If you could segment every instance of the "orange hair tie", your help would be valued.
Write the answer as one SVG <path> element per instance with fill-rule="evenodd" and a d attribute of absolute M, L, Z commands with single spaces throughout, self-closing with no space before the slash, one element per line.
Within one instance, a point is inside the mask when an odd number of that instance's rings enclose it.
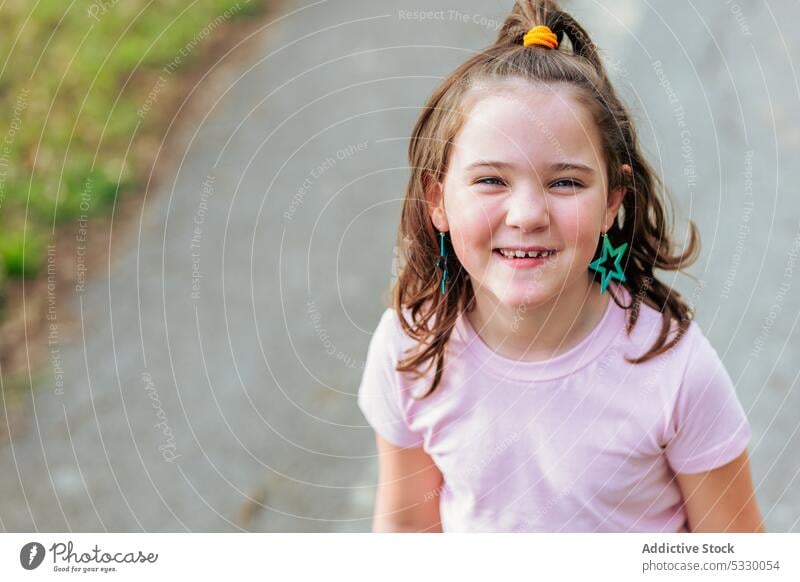
<path fill-rule="evenodd" d="M 532 28 L 526 33 L 523 39 L 523 46 L 540 45 L 554 49 L 558 48 L 558 43 L 556 34 L 548 27 L 544 25 L 540 25 Z"/>

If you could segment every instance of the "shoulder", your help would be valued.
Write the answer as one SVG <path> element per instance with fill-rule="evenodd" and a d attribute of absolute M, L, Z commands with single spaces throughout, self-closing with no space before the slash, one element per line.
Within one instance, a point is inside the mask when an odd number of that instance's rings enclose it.
<path fill-rule="evenodd" d="M 375 330 L 374 335 L 378 336 L 385 340 L 398 344 L 411 339 L 405 330 L 401 322 L 401 318 L 410 324 L 412 323 L 411 314 L 409 308 L 403 308 L 400 313 L 393 307 L 388 307 L 382 312 Z"/>
<path fill-rule="evenodd" d="M 404 307 L 399 311 L 393 307 L 387 308 L 382 314 L 374 335 L 378 336 L 395 350 L 401 353 L 416 346 L 419 342 L 407 332 L 406 327 L 416 329 L 417 324 L 412 315 L 410 307 Z M 431 329 L 435 329 L 436 315 L 435 313 L 430 316 L 429 325 Z"/>
<path fill-rule="evenodd" d="M 401 319 L 405 319 L 406 325 L 414 326 L 409 308 L 403 308 L 400 313 L 393 307 L 387 307 L 381 315 L 370 342 L 369 350 L 377 355 L 379 352 L 387 361 L 391 361 L 396 366 L 398 362 L 406 357 L 410 350 L 414 349 L 418 342 L 406 332 Z"/>
<path fill-rule="evenodd" d="M 676 359 L 676 372 L 680 373 L 672 395 L 673 411 L 685 410 L 704 402 L 713 408 L 721 405 L 720 400 L 735 399 L 735 385 L 719 353 L 696 321 L 691 322 L 683 338 L 670 350 L 681 356 Z"/>
<path fill-rule="evenodd" d="M 641 357 L 650 350 L 665 331 L 665 324 L 667 332 L 665 344 L 674 341 L 679 332 L 682 322 L 674 318 L 665 323 L 665 316 L 663 311 L 652 306 L 644 301 L 640 301 L 638 309 L 638 316 L 629 334 L 630 344 L 635 347 L 634 353 L 630 353 L 630 357 Z M 670 348 L 656 359 L 666 360 L 677 367 L 682 368 L 688 365 L 689 357 L 697 343 L 707 341 L 699 325 L 691 318 L 686 328 L 678 341 Z M 626 328 L 632 315 L 631 307 L 633 299 L 629 291 L 623 286 L 618 286 L 619 292 L 617 296 L 623 308 L 615 307 L 624 313 L 623 324 Z"/>
<path fill-rule="evenodd" d="M 398 317 L 394 309 L 388 308 L 382 314 L 371 339 L 358 392 L 358 405 L 371 426 L 389 442 L 402 446 L 415 446 L 421 442 L 421 436 L 408 427 L 409 388 L 403 377 L 398 374 L 396 369 L 400 355 L 399 348 L 403 344 Z"/>
<path fill-rule="evenodd" d="M 689 356 L 682 383 L 690 382 L 695 378 L 706 378 L 718 375 L 726 376 L 727 372 L 719 353 L 698 324 L 693 320 L 686 335 Z"/>
<path fill-rule="evenodd" d="M 667 456 L 675 471 L 682 473 L 692 473 L 711 470 L 730 462 L 746 448 L 751 432 L 746 413 L 738 398 L 736 386 L 717 351 L 696 322 L 692 322 L 686 337 L 688 354 L 681 378 L 674 395 L 669 421 L 666 427 L 664 441 L 667 445 Z"/>
<path fill-rule="evenodd" d="M 398 326 L 399 326 L 397 314 L 394 308 L 389 307 L 384 310 L 380 317 L 374 333 L 375 336 L 379 336 L 388 340 L 393 339 L 397 334 Z"/>
<path fill-rule="evenodd" d="M 387 308 L 382 313 L 369 341 L 368 354 L 368 361 L 378 359 L 382 361 L 387 365 L 391 363 L 395 365 L 398 360 L 398 352 L 399 338 L 398 333 L 399 325 L 395 311 L 391 308 Z"/>

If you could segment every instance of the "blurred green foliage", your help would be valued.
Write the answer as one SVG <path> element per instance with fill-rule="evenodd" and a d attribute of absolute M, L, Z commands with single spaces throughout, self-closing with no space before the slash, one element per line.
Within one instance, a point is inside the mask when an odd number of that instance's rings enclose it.
<path fill-rule="evenodd" d="M 209 50 L 226 22 L 260 13 L 263 3 L 256 0 L 77 0 L 73 2 L 8 0 L 0 4 L 0 135 L 0 293 L 8 277 L 33 276 L 44 266 L 47 240 L 54 226 L 109 211 L 117 197 L 141 185 L 146 176 L 137 176 L 136 142 L 148 135 L 163 134 L 169 94 L 181 94 L 181 73 Z"/>

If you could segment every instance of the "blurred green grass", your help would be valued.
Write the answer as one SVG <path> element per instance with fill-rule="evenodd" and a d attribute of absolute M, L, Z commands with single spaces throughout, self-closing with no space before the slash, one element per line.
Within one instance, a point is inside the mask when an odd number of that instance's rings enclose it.
<path fill-rule="evenodd" d="M 223 24 L 262 13 L 262 1 L 208 0 L 183 1 L 115 0 L 76 1 L 46 0 L 36 3 L 18 0 L 6 0 L 0 7 L 0 108 L 4 122 L 0 124 L 0 289 L 12 277 L 36 277 L 45 263 L 46 244 L 53 229 L 64 223 L 109 212 L 116 198 L 143 185 L 136 143 L 146 137 L 162 133 L 169 121 L 170 99 L 181 92 L 181 76 L 208 54 Z"/>

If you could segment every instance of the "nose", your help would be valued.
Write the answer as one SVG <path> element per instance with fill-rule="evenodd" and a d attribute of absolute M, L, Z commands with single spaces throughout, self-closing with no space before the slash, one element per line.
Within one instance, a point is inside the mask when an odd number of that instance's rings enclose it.
<path fill-rule="evenodd" d="M 549 227 L 549 211 L 547 199 L 539 186 L 533 186 L 516 189 L 508 199 L 506 217 L 506 225 L 518 228 L 524 232 L 530 232 Z"/>

